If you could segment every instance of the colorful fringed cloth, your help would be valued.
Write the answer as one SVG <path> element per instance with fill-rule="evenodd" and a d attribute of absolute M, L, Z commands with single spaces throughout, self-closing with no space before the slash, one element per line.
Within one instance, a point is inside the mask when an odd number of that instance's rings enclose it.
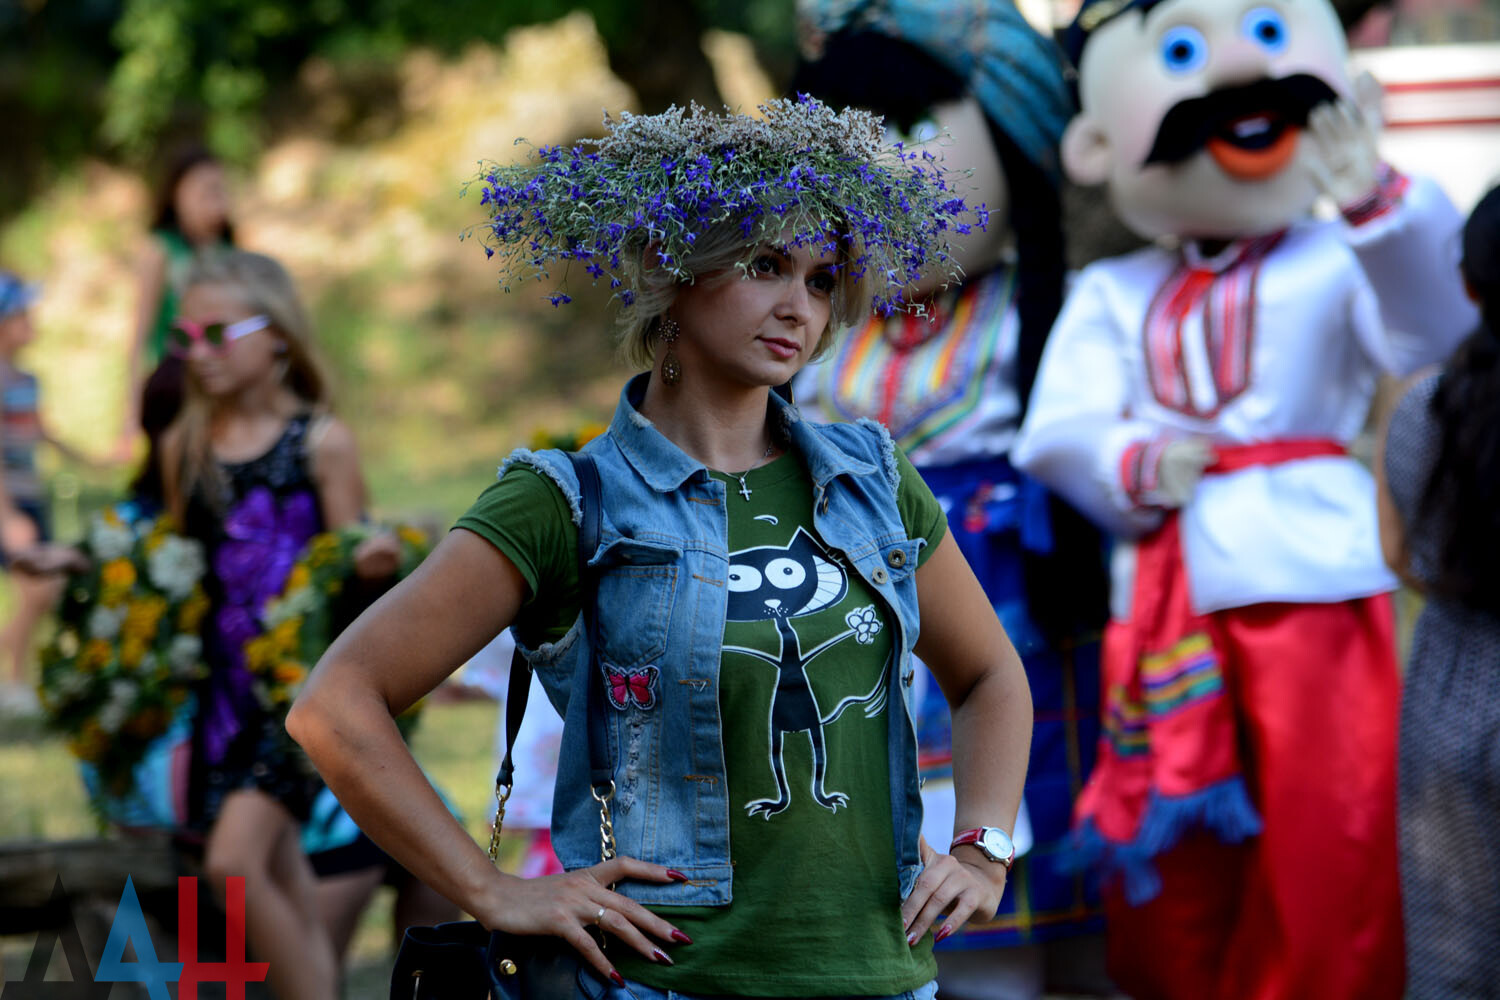
<path fill-rule="evenodd" d="M 1203 828 L 1227 843 L 1237 843 L 1261 832 L 1261 821 L 1243 778 L 1235 716 L 1209 618 L 1192 610 L 1176 511 L 1171 511 L 1158 530 L 1138 542 L 1131 618 L 1110 623 L 1106 631 L 1102 658 L 1103 722 L 1096 765 L 1075 806 L 1073 866 L 1122 880 L 1126 899 L 1135 906 L 1158 895 L 1162 883 L 1150 859 L 1174 847 L 1189 831 Z M 1222 474 L 1255 466 L 1346 454 L 1343 446 L 1327 440 L 1289 440 L 1238 446 L 1216 446 L 1217 458 L 1204 474 Z"/>

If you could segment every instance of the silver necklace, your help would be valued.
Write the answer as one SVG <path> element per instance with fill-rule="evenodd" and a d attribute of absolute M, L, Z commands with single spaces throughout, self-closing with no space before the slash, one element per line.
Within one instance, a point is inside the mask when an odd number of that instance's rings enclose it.
<path fill-rule="evenodd" d="M 737 492 L 748 502 L 753 492 L 746 483 L 746 478 L 750 472 L 757 468 L 765 459 L 770 457 L 775 447 L 774 439 L 757 462 L 740 474 L 727 473 L 732 477 L 738 480 L 740 488 Z"/>

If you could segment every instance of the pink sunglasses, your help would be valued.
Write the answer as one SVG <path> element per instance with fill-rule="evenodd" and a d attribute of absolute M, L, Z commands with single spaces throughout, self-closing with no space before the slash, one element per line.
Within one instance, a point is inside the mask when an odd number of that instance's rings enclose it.
<path fill-rule="evenodd" d="M 268 316 L 260 314 L 233 323 L 215 322 L 202 324 L 186 319 L 179 319 L 174 322 L 170 330 L 171 345 L 180 353 L 186 353 L 196 341 L 203 341 L 216 350 L 223 350 L 232 342 L 269 326 L 272 322 Z"/>

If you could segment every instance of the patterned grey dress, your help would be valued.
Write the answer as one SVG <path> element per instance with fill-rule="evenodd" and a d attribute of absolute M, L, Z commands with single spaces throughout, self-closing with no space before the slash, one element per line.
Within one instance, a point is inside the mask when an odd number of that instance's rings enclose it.
<path fill-rule="evenodd" d="M 1402 705 L 1399 758 L 1400 857 L 1408 954 L 1409 1000 L 1477 1000 L 1500 997 L 1500 618 L 1442 598 L 1429 599 L 1416 625 Z M 1435 540 L 1416 526 L 1415 517 L 1440 445 L 1440 431 L 1429 409 L 1438 376 L 1419 382 L 1402 401 L 1392 419 L 1385 460 L 1390 491 L 1406 529 L 1413 573 L 1424 580 L 1435 578 Z"/>

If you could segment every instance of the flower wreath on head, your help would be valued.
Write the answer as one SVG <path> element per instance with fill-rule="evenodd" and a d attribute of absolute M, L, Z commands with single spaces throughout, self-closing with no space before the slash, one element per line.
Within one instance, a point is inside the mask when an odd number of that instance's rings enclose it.
<path fill-rule="evenodd" d="M 269 601 L 260 616 L 265 631 L 245 642 L 245 662 L 254 680 L 254 690 L 261 703 L 277 714 L 285 714 L 319 658 L 329 648 L 339 628 L 349 622 L 341 620 L 341 612 L 356 613 L 363 608 L 343 608 L 340 601 L 347 583 L 354 578 L 354 554 L 360 544 L 388 529 L 372 524 L 355 524 L 312 537 L 288 574 L 280 596 Z M 400 557 L 395 579 L 405 578 L 425 557 L 431 548 L 427 533 L 405 524 L 392 529 L 400 543 Z M 404 735 L 414 726 L 420 702 L 397 719 Z"/>
<path fill-rule="evenodd" d="M 134 772 L 153 740 L 165 733 L 187 700 L 196 682 L 205 675 L 200 628 L 210 605 L 201 584 L 207 565 L 201 544 L 173 533 L 169 517 L 128 521 L 114 508 L 94 516 L 80 548 L 90 564 L 89 571 L 69 577 L 59 609 L 57 630 L 41 652 L 41 677 L 38 690 L 49 727 L 66 734 L 73 755 L 96 770 L 99 779 L 95 807 L 104 810 L 103 797 L 126 795 L 132 788 Z"/>
<path fill-rule="evenodd" d="M 874 308 L 886 314 L 905 307 L 904 288 L 933 269 L 957 276 L 947 236 L 970 232 L 966 206 L 936 155 L 884 144 L 881 118 L 852 108 L 837 112 L 805 94 L 759 105 L 760 116 L 712 113 L 695 104 L 650 116 L 604 117 L 604 138 L 536 149 L 529 163 L 487 166 L 478 179 L 489 220 L 481 229 L 487 255 L 499 258 L 503 282 L 549 278 L 552 265 L 579 263 L 595 284 L 603 279 L 624 307 L 632 305 L 639 291 L 632 257 L 654 245 L 662 268 L 680 281 L 695 278 L 684 265 L 700 235 L 722 222 L 739 221 L 747 246 L 767 239 L 830 253 L 848 245 L 854 278 L 874 282 Z M 555 306 L 572 300 L 561 289 L 549 296 Z M 974 209 L 980 227 L 988 223 L 986 207 Z"/>

